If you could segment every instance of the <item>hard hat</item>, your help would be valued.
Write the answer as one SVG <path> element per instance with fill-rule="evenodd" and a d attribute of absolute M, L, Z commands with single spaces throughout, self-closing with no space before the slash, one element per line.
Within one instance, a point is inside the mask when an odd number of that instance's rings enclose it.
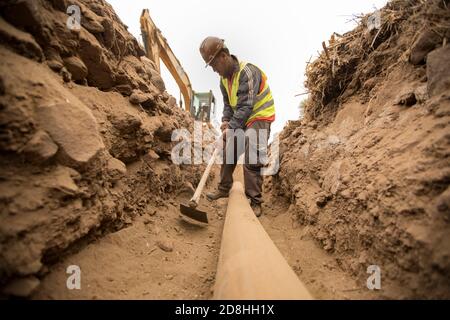
<path fill-rule="evenodd" d="M 206 67 L 208 66 L 220 51 L 221 49 L 226 48 L 225 43 L 224 45 L 224 40 L 219 38 L 210 36 L 204 39 L 200 47 L 200 52 L 203 58 L 206 63 Z"/>

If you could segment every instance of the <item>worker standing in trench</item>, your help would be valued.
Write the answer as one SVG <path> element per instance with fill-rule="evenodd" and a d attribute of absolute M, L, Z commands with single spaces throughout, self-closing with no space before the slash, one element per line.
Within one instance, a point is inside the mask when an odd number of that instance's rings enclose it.
<path fill-rule="evenodd" d="M 208 37 L 201 43 L 200 52 L 207 66 L 211 66 L 214 72 L 220 74 L 220 88 L 223 96 L 224 106 L 221 128 L 223 135 L 223 150 L 224 158 L 220 173 L 220 180 L 217 191 L 205 194 L 209 200 L 215 200 L 228 196 L 233 183 L 233 173 L 239 156 L 245 151 L 244 174 L 245 194 L 250 199 L 252 209 L 258 218 L 262 213 L 262 186 L 263 178 L 261 174 L 261 169 L 267 157 L 267 145 L 270 132 L 270 127 L 275 118 L 275 112 L 274 101 L 264 72 L 254 65 L 238 60 L 236 56 L 231 55 L 223 40 L 216 37 Z M 236 141 L 243 136 L 236 133 L 240 128 L 245 132 L 244 144 Z M 249 139 L 249 137 L 256 137 L 256 139 Z M 256 159 L 251 156 L 256 154 Z M 235 140 L 232 144 L 231 138 Z"/>

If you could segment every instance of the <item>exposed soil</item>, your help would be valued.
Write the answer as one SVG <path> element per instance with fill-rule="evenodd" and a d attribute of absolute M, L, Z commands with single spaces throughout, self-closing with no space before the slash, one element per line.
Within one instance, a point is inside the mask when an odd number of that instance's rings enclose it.
<path fill-rule="evenodd" d="M 62 0 L 9 1 L 0 3 L 0 296 L 42 299 L 211 299 L 227 199 L 212 203 L 202 200 L 203 209 L 209 212 L 210 225 L 206 228 L 193 227 L 179 218 L 178 204 L 186 201 L 199 181 L 205 165 L 175 165 L 171 159 L 173 129 L 186 128 L 192 133 L 194 121 L 166 91 L 161 76 L 109 4 L 102 0 L 76 0 L 69 3 L 79 5 L 84 18 L 78 30 L 66 28 L 68 1 Z M 318 58 L 307 66 L 305 84 L 311 95 L 305 103 L 305 118 L 288 123 L 280 135 L 280 172 L 265 180 L 263 225 L 288 262 L 316 299 L 340 299 L 450 298 L 450 125 L 450 18 L 449 1 L 393 0 L 380 11 L 381 28 L 368 29 L 369 15 L 362 16 L 358 28 L 343 35 L 333 35 Z M 367 268 L 372 264 L 381 268 L 381 290 L 370 291 L 366 286 Z M 66 285 L 68 265 L 81 267 L 81 290 L 69 290 Z M 216 167 L 207 186 L 209 191 L 216 187 L 218 174 Z"/>
<path fill-rule="evenodd" d="M 0 284 L 6 295 L 28 296 L 39 284 L 40 279 L 49 271 L 47 266 L 59 260 L 62 254 L 81 241 L 129 226 L 135 217 L 174 198 L 178 192 L 191 189 L 199 180 L 202 167 L 176 166 L 170 159 L 172 130 L 179 128 L 193 129 L 193 121 L 189 114 L 177 106 L 174 98 L 165 92 L 164 84 L 151 61 L 143 57 L 144 51 L 126 29 L 109 4 L 103 1 L 73 1 L 81 7 L 83 17 L 81 30 L 70 30 L 67 26 L 66 1 L 4 1 L 0 6 L 0 110 L 1 114 L 0 127 Z"/>
<path fill-rule="evenodd" d="M 450 71 L 448 61 L 450 49 L 445 40 L 449 36 L 448 19 L 450 12 L 443 1 L 393 1 L 381 10 L 383 37 L 370 47 L 378 33 L 365 29 L 364 21 L 368 16 L 363 17 L 361 26 L 337 39 L 330 40 L 329 57 L 325 52 L 307 68 L 308 81 L 306 85 L 312 93 L 306 104 L 305 117 L 301 120 L 289 122 L 280 136 L 280 173 L 265 184 L 275 198 L 284 197 L 290 204 L 289 210 L 298 223 L 305 227 L 306 233 L 335 258 L 340 268 L 361 281 L 367 280 L 367 266 L 379 265 L 383 276 L 383 295 L 388 298 L 450 298 L 450 217 L 449 213 L 450 153 Z M 333 47 L 338 49 L 340 63 L 330 57 Z M 334 91 L 326 89 L 338 86 L 342 89 Z M 435 32 L 441 36 L 430 36 Z"/>
<path fill-rule="evenodd" d="M 264 206 L 264 214 L 260 220 L 266 231 L 290 265 L 315 299 L 383 299 L 383 291 L 371 290 L 367 289 L 366 279 L 359 281 L 342 270 L 338 263 L 332 255 L 323 250 L 310 234 L 308 226 L 303 226 L 297 221 L 297 216 L 293 211 L 289 211 L 289 202 L 282 199 L 272 199 L 272 204 L 269 206 Z M 266 198 L 270 198 L 270 194 L 265 194 Z"/>
<path fill-rule="evenodd" d="M 187 192 L 169 201 L 167 205 L 154 208 L 148 208 L 146 212 L 136 218 L 131 226 L 109 234 L 79 248 L 79 252 L 71 254 L 51 268 L 52 272 L 43 279 L 41 285 L 32 298 L 37 299 L 211 299 L 215 277 L 223 220 L 226 208 L 226 199 L 221 199 L 215 204 L 202 199 L 200 209 L 208 212 L 209 224 L 207 228 L 190 224 L 180 218 L 179 204 L 188 202 Z M 65 271 L 69 265 L 78 265 L 81 271 L 81 290 L 69 290 L 65 284 L 69 276 Z"/>
<path fill-rule="evenodd" d="M 136 218 L 131 226 L 79 246 L 78 252 L 72 252 L 61 261 L 51 267 L 51 272 L 42 279 L 40 287 L 33 295 L 32 299 L 208 299 L 212 297 L 227 199 L 221 199 L 214 203 L 201 198 L 201 209 L 207 212 L 210 222 L 207 228 L 191 225 L 180 219 L 178 205 L 187 201 L 188 197 L 184 194 L 178 197 L 166 206 L 156 208 Z M 265 206 L 265 214 L 260 220 L 269 235 L 288 262 L 316 299 L 378 299 L 384 297 L 380 292 L 368 290 L 365 282 L 359 283 L 353 278 L 341 270 L 332 255 L 322 250 L 304 228 L 295 221 L 296 216 L 288 211 L 289 203 L 276 201 L 271 206 Z M 66 270 L 69 265 L 78 265 L 81 271 L 81 290 L 69 290 L 66 285 L 69 275 Z M 212 190 L 217 182 L 217 177 L 207 188 Z"/>

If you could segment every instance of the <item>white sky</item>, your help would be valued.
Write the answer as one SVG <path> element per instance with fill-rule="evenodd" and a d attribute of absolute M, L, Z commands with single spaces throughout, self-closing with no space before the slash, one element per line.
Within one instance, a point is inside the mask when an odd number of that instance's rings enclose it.
<path fill-rule="evenodd" d="M 148 8 L 152 19 L 165 37 L 190 79 L 194 90 L 198 92 L 212 90 L 216 98 L 218 109 L 217 121 L 220 121 L 223 107 L 223 101 L 219 86 L 219 76 L 209 68 L 205 69 L 203 61 L 198 50 L 201 42 L 207 36 L 216 36 L 224 39 L 227 46 L 239 59 L 253 63 L 265 71 L 275 100 L 276 120 L 272 127 L 272 133 L 281 131 L 287 120 L 295 120 L 299 117 L 298 105 L 306 96 L 295 97 L 295 95 L 306 91 L 303 86 L 305 66 L 310 57 L 314 60 L 321 48 L 322 41 L 328 40 L 333 32 L 342 33 L 353 29 L 355 23 L 349 22 L 353 14 L 368 13 L 384 6 L 388 0 L 312 0 L 308 1 L 292 0 L 279 1 L 267 0 L 211 0 L 207 1 L 195 0 L 106 0 L 111 4 L 122 21 L 129 27 L 129 31 L 141 42 L 139 19 L 142 9 Z M 179 100 L 180 94 L 176 83 L 161 61 L 163 79 L 169 93 Z"/>

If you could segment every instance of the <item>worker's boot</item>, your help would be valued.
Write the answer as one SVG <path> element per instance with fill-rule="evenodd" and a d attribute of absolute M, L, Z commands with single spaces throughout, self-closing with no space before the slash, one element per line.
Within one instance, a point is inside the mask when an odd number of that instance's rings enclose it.
<path fill-rule="evenodd" d="M 256 217 L 260 217 L 262 214 L 262 205 L 259 203 L 251 203 L 251 207 Z"/>
<path fill-rule="evenodd" d="M 229 191 L 226 191 L 218 189 L 216 191 L 212 192 L 206 193 L 206 197 L 211 201 L 216 200 L 222 198 L 227 198 L 229 195 Z"/>

